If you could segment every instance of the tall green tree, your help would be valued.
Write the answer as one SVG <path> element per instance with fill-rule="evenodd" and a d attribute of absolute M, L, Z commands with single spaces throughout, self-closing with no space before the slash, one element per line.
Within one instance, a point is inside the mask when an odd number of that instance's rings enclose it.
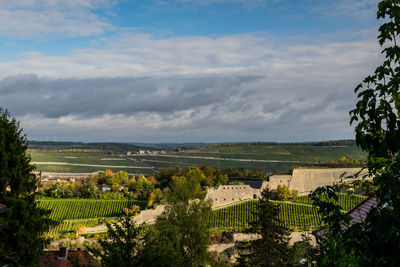
<path fill-rule="evenodd" d="M 368 159 L 366 166 L 369 175 L 373 177 L 373 183 L 374 193 L 379 203 L 378 207 L 371 209 L 365 221 L 361 223 L 352 224 L 349 228 L 342 228 L 341 225 L 346 224 L 346 218 L 342 218 L 337 211 L 330 214 L 328 219 L 332 222 L 331 227 L 325 230 L 328 234 L 321 242 L 320 258 L 317 265 L 324 266 L 400 266 L 400 210 L 400 88 L 400 48 L 398 44 L 400 33 L 400 0 L 383 0 L 378 3 L 377 18 L 383 20 L 383 24 L 379 28 L 378 40 L 385 58 L 382 64 L 376 68 L 373 74 L 367 77 L 355 89 L 358 99 L 355 109 L 350 111 L 351 119 L 351 124 L 355 124 L 356 141 L 359 147 L 368 153 Z M 337 236 L 330 234 L 337 232 Z"/>
<path fill-rule="evenodd" d="M 102 266 L 128 267 L 131 266 L 140 266 L 139 258 L 142 248 L 142 241 L 140 236 L 143 234 L 144 228 L 141 226 L 137 226 L 131 216 L 126 216 L 128 217 L 118 219 L 117 222 L 113 223 L 106 222 L 107 230 L 107 236 L 101 239 L 96 243 L 87 247 L 88 251 L 92 253 L 97 259 L 100 259 Z"/>
<path fill-rule="evenodd" d="M 32 172 L 35 167 L 29 164 L 31 159 L 27 151 L 28 144 L 26 138 L 23 134 L 18 122 L 13 118 L 12 120 L 8 111 L 0 108 L 0 203 L 7 205 L 10 209 L 0 214 L 0 236 L 2 240 L 0 243 L 0 265 L 7 264 L 10 266 L 38 266 L 43 247 L 49 241 L 43 235 L 54 222 L 49 219 L 50 211 L 45 210 L 38 207 L 35 201 L 36 194 L 37 180 L 35 176 Z"/>
<path fill-rule="evenodd" d="M 203 266 L 209 261 L 210 257 L 207 248 L 209 244 L 210 228 L 207 218 L 207 214 L 211 213 L 211 203 L 205 200 L 205 193 L 201 190 L 200 182 L 204 177 L 195 169 L 190 169 L 186 176 L 172 177 L 171 192 L 167 197 L 168 202 L 162 215 L 158 217 L 153 230 L 146 235 L 144 252 L 142 256 L 141 263 L 145 266 Z"/>
<path fill-rule="evenodd" d="M 239 266 L 261 266 L 265 267 L 280 266 L 285 266 L 288 262 L 288 245 L 290 230 L 283 226 L 279 216 L 279 205 L 270 201 L 275 198 L 276 191 L 265 188 L 262 192 L 262 196 L 259 201 L 258 210 L 256 213 L 256 219 L 251 225 L 249 232 L 259 234 L 261 238 L 251 241 L 247 244 L 239 246 L 240 255 L 239 262 Z"/>

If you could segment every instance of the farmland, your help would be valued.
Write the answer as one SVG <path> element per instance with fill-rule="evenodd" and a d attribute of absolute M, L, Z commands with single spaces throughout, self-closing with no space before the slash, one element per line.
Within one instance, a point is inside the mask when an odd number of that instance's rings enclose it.
<path fill-rule="evenodd" d="M 123 215 L 123 209 L 129 207 L 129 208 L 133 205 L 137 205 L 141 207 L 141 209 L 145 209 L 146 205 L 146 202 L 137 201 L 133 200 L 103 200 L 81 199 L 51 199 L 49 200 L 43 200 L 39 201 L 39 206 L 46 209 L 50 209 L 52 211 L 50 217 L 51 219 L 60 220 L 83 219 L 90 219 L 102 217 L 113 217 Z"/>
<path fill-rule="evenodd" d="M 146 206 L 145 202 L 125 200 L 98 200 L 76 199 L 47 199 L 41 200 L 39 206 L 48 209 L 52 211 L 50 217 L 63 222 L 49 232 L 54 235 L 59 232 L 72 231 L 76 225 L 80 224 L 88 226 L 94 226 L 101 223 L 101 218 L 106 218 L 124 216 L 123 208 L 139 205 L 144 210 Z M 235 229 L 239 231 L 249 227 L 249 223 L 255 220 L 258 204 L 258 200 L 252 200 L 213 210 L 208 216 L 211 228 L 224 228 Z M 311 203 L 307 197 L 300 197 L 297 203 L 283 202 L 279 202 L 280 212 L 280 218 L 284 226 L 293 229 L 306 230 L 320 226 L 320 216 L 317 211 L 312 205 L 303 203 Z M 353 195 L 339 194 L 339 199 L 338 203 L 346 212 L 361 202 L 366 197 L 357 195 Z"/>
<path fill-rule="evenodd" d="M 249 227 L 249 223 L 256 220 L 256 213 L 258 206 L 258 201 L 254 200 L 213 211 L 209 219 L 210 223 L 213 228 L 223 228 L 244 229 Z M 293 229 L 307 230 L 319 226 L 320 222 L 320 217 L 318 214 L 317 210 L 310 205 L 283 202 L 280 205 L 280 219 L 282 220 L 282 224 L 287 227 Z"/>
<path fill-rule="evenodd" d="M 152 174 L 159 168 L 180 166 L 185 167 L 190 165 L 197 166 L 207 165 L 221 169 L 236 168 L 258 169 L 270 172 L 278 172 L 287 173 L 294 166 L 300 166 L 313 164 L 336 163 L 344 156 L 360 160 L 365 159 L 365 154 L 353 144 L 343 145 L 324 145 L 298 144 L 274 144 L 252 143 L 242 143 L 240 144 L 220 144 L 178 149 L 180 151 L 170 150 L 163 154 L 136 154 L 128 157 L 122 151 L 121 143 L 118 151 L 106 150 L 49 149 L 45 150 L 29 150 L 33 161 L 36 165 L 37 171 L 52 172 L 91 172 L 104 170 L 108 168 L 114 171 L 122 170 L 132 173 Z M 75 164 L 88 165 L 79 167 Z M 53 163 L 64 163 L 62 165 Z M 132 147 L 127 145 L 127 149 Z"/>
<path fill-rule="evenodd" d="M 153 173 L 153 167 L 136 160 L 127 159 L 118 155 L 100 151 L 92 151 L 84 152 L 80 151 L 76 152 L 68 150 L 69 151 L 58 150 L 50 151 L 30 150 L 32 161 L 36 166 L 36 171 L 68 173 L 87 173 L 109 169 L 115 171 L 123 170 L 129 173 Z"/>

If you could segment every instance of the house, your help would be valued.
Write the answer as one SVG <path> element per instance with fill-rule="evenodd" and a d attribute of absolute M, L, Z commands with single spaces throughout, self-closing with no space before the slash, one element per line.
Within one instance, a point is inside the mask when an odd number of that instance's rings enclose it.
<path fill-rule="evenodd" d="M 9 208 L 5 205 L 0 203 L 0 213 L 1 213 L 7 210 Z"/>
<path fill-rule="evenodd" d="M 0 203 L 0 214 L 6 211 L 8 208 L 6 205 Z M 0 229 L 2 227 L 1 223 L 0 225 Z"/>
<path fill-rule="evenodd" d="M 111 187 L 105 184 L 101 184 L 103 185 L 98 185 L 98 189 L 101 191 L 111 191 Z"/>
<path fill-rule="evenodd" d="M 364 222 L 370 210 L 378 205 L 378 202 L 376 198 L 372 197 L 368 197 L 359 204 L 350 210 L 345 214 L 351 217 L 349 225 L 342 224 L 342 230 L 345 230 L 351 226 L 352 224 Z M 324 238 L 324 228 L 320 228 L 322 229 L 315 230 L 311 233 L 318 239 L 319 238 Z"/>
<path fill-rule="evenodd" d="M 87 251 L 83 251 L 79 249 L 77 251 L 73 251 L 64 247 L 57 251 L 45 251 L 40 263 L 40 267 L 62 267 L 85 266 L 101 266 Z"/>

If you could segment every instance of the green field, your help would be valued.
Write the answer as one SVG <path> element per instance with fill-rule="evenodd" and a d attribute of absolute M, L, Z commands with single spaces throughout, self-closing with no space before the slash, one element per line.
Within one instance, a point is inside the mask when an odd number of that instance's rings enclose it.
<path fill-rule="evenodd" d="M 102 152 L 83 152 L 45 151 L 29 150 L 32 160 L 36 165 L 36 171 L 70 173 L 87 173 L 109 169 L 116 172 L 122 170 L 131 173 L 153 173 L 154 171 L 150 165 L 135 160 L 127 159 L 123 156 Z M 97 165 L 95 166 L 84 166 L 68 165 L 69 164 L 78 164 Z M 57 163 L 62 163 L 67 165 L 48 164 L 48 162 Z M 134 168 L 139 167 L 141 168 Z"/>
<path fill-rule="evenodd" d="M 132 205 L 137 205 L 144 209 L 146 208 L 146 202 L 133 200 L 112 200 L 78 199 L 48 199 L 44 200 L 39 200 L 39 207 L 52 210 L 50 217 L 51 219 L 60 220 L 83 219 L 92 219 L 102 217 L 111 217 L 120 216 L 124 214 L 123 209 L 127 207 L 132 207 Z"/>
<path fill-rule="evenodd" d="M 221 209 L 213 211 L 209 219 L 210 223 L 213 228 L 222 228 L 243 229 L 248 228 L 250 223 L 256 219 L 256 213 L 258 206 L 258 201 L 256 200 L 249 201 Z M 317 210 L 310 205 L 280 202 L 280 218 L 284 226 L 292 229 L 307 230 L 311 228 L 317 228 L 320 224 L 320 217 L 317 212 Z"/>
<path fill-rule="evenodd" d="M 204 159 L 192 158 L 185 158 L 186 153 L 181 153 L 183 154 L 179 154 L 179 158 L 158 156 L 134 156 L 136 158 L 144 163 L 151 165 L 157 168 L 168 167 L 172 167 L 179 166 L 184 167 L 189 165 L 194 166 L 203 166 L 205 165 L 215 167 L 219 169 L 238 168 L 245 167 L 243 168 L 252 169 L 276 170 L 289 170 L 291 166 L 295 165 L 299 165 L 298 163 L 288 162 L 247 162 L 231 160 Z"/>
<path fill-rule="evenodd" d="M 197 149 L 189 150 L 182 152 L 176 152 L 181 155 L 184 154 L 189 155 L 210 156 L 226 158 L 237 158 L 260 159 L 282 160 L 291 161 L 316 162 L 323 162 L 336 161 L 344 156 L 350 156 L 354 158 L 365 158 L 365 153 L 355 146 L 323 146 L 303 145 L 299 144 L 295 145 L 284 145 L 276 144 L 272 145 L 262 144 L 233 144 L 231 145 L 226 145 L 208 146 Z"/>
<path fill-rule="evenodd" d="M 271 172 L 288 172 L 294 166 L 302 166 L 306 164 L 335 163 L 344 156 L 361 160 L 365 160 L 365 154 L 355 146 L 323 146 L 303 145 L 299 144 L 295 145 L 282 145 L 276 144 L 272 145 L 256 144 L 235 144 L 231 145 L 222 145 L 208 146 L 176 152 L 170 152 L 166 155 L 159 155 L 155 156 L 149 155 L 138 155 L 131 157 L 145 164 L 153 166 L 158 168 L 179 166 L 184 167 L 188 165 L 201 166 L 206 165 L 215 167 L 221 169 L 236 168 L 259 169 Z M 256 162 L 261 160 L 265 162 Z"/>
<path fill-rule="evenodd" d="M 50 218 L 62 221 L 61 224 L 50 230 L 50 234 L 54 235 L 57 233 L 71 231 L 78 224 L 82 224 L 88 226 L 94 226 L 100 223 L 99 218 L 115 217 L 124 215 L 123 208 L 137 205 L 144 209 L 146 208 L 146 202 L 141 201 L 121 200 L 102 200 L 80 199 L 48 199 L 39 201 L 40 207 L 52 210 Z M 258 204 L 258 200 L 252 200 L 214 210 L 208 216 L 211 228 L 226 228 L 239 230 L 239 231 L 249 227 L 249 223 L 255 220 Z M 280 218 L 284 226 L 293 229 L 303 230 L 314 229 L 320 226 L 321 219 L 316 208 L 312 207 L 309 197 L 299 197 L 297 203 L 283 202 L 277 202 L 280 206 Z M 343 209 L 343 211 L 347 211 L 357 205 L 367 197 L 356 195 L 339 194 L 339 201 L 337 202 Z"/>
<path fill-rule="evenodd" d="M 360 203 L 365 199 L 367 198 L 366 196 L 351 194 L 346 194 L 340 193 L 342 194 L 338 194 L 338 201 L 335 201 L 335 204 L 340 206 L 344 211 L 348 211 Z M 300 196 L 297 198 L 297 202 L 300 203 L 312 205 L 312 203 L 311 199 L 307 196 Z"/>
<path fill-rule="evenodd" d="M 70 149 L 68 150 L 30 150 L 32 161 L 37 163 L 36 171 L 53 172 L 62 172 L 66 173 L 103 171 L 101 170 L 110 169 L 114 171 L 122 170 L 132 173 L 152 174 L 159 168 L 180 166 L 185 167 L 190 165 L 197 166 L 209 165 L 220 169 L 237 168 L 258 169 L 270 172 L 288 172 L 294 166 L 301 166 L 307 164 L 334 163 L 344 156 L 365 160 L 365 154 L 354 145 L 338 146 L 329 145 L 284 144 L 242 143 L 244 144 L 226 144 L 212 145 L 190 149 L 185 149 L 179 152 L 170 151 L 165 155 L 139 155 L 127 157 L 122 154 L 107 151 L 90 151 L 84 152 L 80 150 L 75 151 Z M 78 164 L 101 165 L 102 166 L 83 166 L 46 164 L 46 162 L 60 162 L 74 164 Z M 255 162 L 251 160 L 274 161 L 276 162 Z M 213 157 L 213 159 L 207 158 L 192 158 L 195 157 Z"/>

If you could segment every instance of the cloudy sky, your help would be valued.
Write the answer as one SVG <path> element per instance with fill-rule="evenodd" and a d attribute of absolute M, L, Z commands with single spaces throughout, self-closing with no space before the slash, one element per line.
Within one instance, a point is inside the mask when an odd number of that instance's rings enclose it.
<path fill-rule="evenodd" d="M 242 141 L 310 141 L 355 138 L 353 129 L 349 124 L 348 112 L 355 104 L 354 87 L 382 61 L 376 38 L 379 23 L 376 19 L 377 0 L 67 0 L 0 1 L 0 106 L 8 109 L 20 122 L 30 140 L 47 140 L 141 142 L 219 142 Z"/>

